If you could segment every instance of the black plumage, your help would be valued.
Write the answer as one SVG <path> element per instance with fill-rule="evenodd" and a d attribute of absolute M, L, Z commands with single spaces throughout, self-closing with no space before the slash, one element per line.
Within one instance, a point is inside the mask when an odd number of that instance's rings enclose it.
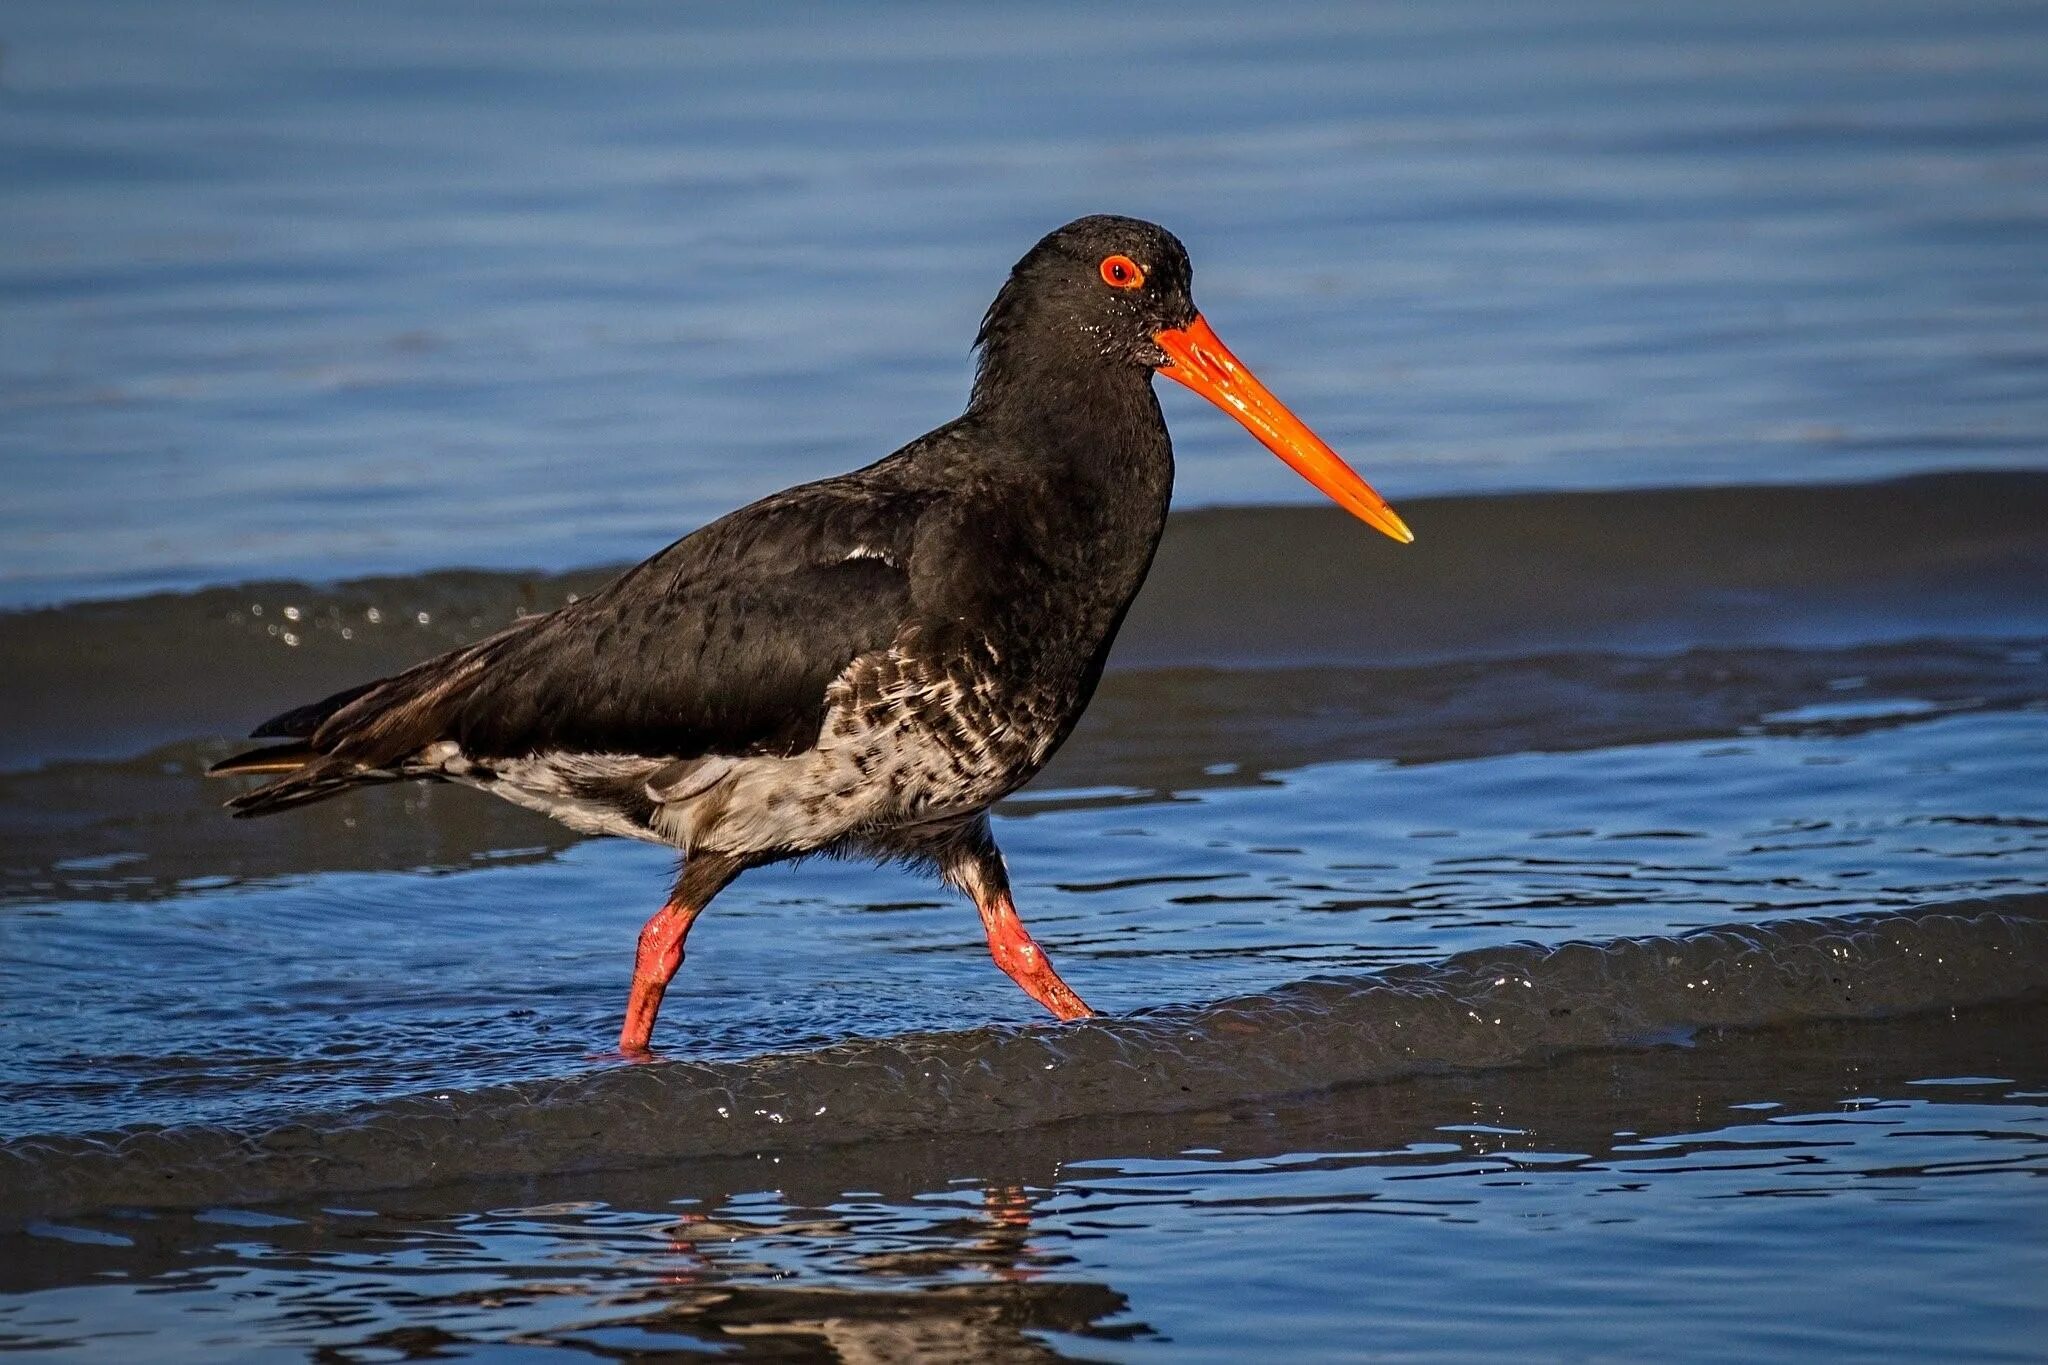
<path fill-rule="evenodd" d="M 1094 216 L 1051 233 L 1020 261 L 984 319 L 974 391 L 965 414 L 867 468 L 774 494 L 697 530 L 588 597 L 413 667 L 275 717 L 254 734 L 289 741 L 223 762 L 216 771 L 280 774 L 228 803 L 241 816 L 287 809 L 366 782 L 439 777 L 482 787 L 586 829 L 653 839 L 682 848 L 686 866 L 669 903 L 644 930 L 623 1048 L 642 1049 L 689 924 L 717 890 L 746 867 L 821 851 L 927 860 L 978 901 L 996 958 L 1032 995 L 1066 1018 L 1087 1013 L 1018 924 L 985 810 L 1036 773 L 1068 735 L 1094 690 L 1118 626 L 1143 580 L 1164 525 L 1172 481 L 1172 449 L 1150 378 L 1211 360 L 1167 351 L 1198 328 L 1185 252 L 1172 234 L 1140 220 Z"/>

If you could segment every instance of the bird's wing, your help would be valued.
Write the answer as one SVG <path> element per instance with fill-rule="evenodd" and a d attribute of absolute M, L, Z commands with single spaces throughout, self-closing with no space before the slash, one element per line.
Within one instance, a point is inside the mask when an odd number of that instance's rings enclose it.
<path fill-rule="evenodd" d="M 511 757 L 554 751 L 689 758 L 706 754 L 794 753 L 816 742 L 829 683 L 857 656 L 887 647 L 913 611 L 907 567 L 918 522 L 932 497 L 849 477 L 789 490 L 742 509 L 676 543 L 595 594 L 349 695 L 342 693 L 308 736 L 311 749 L 368 769 L 384 768 L 441 741 L 453 741 L 471 758 Z M 308 720 L 318 705 L 278 718 Z"/>

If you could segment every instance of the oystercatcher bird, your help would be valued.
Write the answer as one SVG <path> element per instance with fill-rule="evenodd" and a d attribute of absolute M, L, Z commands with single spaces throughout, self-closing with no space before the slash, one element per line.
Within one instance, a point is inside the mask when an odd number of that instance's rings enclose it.
<path fill-rule="evenodd" d="M 691 533 L 592 595 L 415 666 L 274 717 L 252 735 L 287 741 L 224 760 L 212 772 L 276 776 L 227 803 L 239 817 L 271 814 L 371 783 L 418 779 L 460 782 L 545 813 L 582 832 L 645 839 L 682 850 L 672 895 L 641 931 L 620 1050 L 643 1054 L 691 925 L 722 887 L 753 866 L 820 853 L 922 863 L 976 902 L 995 963 L 1061 1020 L 1090 1015 L 1020 922 L 986 812 L 1040 770 L 1069 734 L 1096 687 L 1114 636 L 1147 572 L 1167 517 L 1173 470 L 1170 439 L 1150 381 L 1156 371 L 1211 399 L 1339 505 L 1400 542 L 1414 538 L 1384 500 L 1271 394 L 1220 341 L 1194 306 L 1185 248 L 1162 227 L 1126 217 L 1089 216 L 1048 234 L 1017 263 L 980 325 L 978 364 L 967 412 L 869 467 L 774 494 Z"/>

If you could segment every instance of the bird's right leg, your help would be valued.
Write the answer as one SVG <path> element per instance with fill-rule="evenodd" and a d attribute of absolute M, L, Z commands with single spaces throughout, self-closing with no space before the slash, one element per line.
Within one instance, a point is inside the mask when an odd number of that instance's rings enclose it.
<path fill-rule="evenodd" d="M 688 857 L 668 900 L 646 923 L 639 934 L 634 973 L 619 1044 L 621 1052 L 631 1055 L 645 1055 L 666 989 L 684 959 L 684 942 L 693 923 L 710 901 L 748 865 L 742 860 L 703 852 Z"/>
<path fill-rule="evenodd" d="M 1030 996 L 1062 1021 L 1093 1017 L 1094 1011 L 1064 982 L 1019 918 L 1012 897 L 1006 868 L 984 817 L 964 832 L 960 843 L 940 860 L 944 877 L 974 899 L 983 922 L 990 954 L 998 966 Z"/>

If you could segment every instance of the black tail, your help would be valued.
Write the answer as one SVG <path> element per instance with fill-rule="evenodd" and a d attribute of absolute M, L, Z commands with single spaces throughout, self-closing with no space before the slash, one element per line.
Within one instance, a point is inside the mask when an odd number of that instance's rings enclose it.
<path fill-rule="evenodd" d="M 527 618 L 485 640 L 443 654 L 390 677 L 360 684 L 271 718 L 253 732 L 252 738 L 281 738 L 289 742 L 252 750 L 226 759 L 209 769 L 209 776 L 270 775 L 276 779 L 226 802 L 238 819 L 266 815 L 323 800 L 355 786 L 436 776 L 432 770 L 413 766 L 412 757 L 444 735 L 448 709 L 481 674 L 481 659 L 494 647 L 530 629 L 537 618 Z"/>
<path fill-rule="evenodd" d="M 266 721 L 251 732 L 251 738 L 304 738 L 312 736 L 324 722 L 345 706 L 384 684 L 387 679 L 379 679 L 351 687 L 321 700 L 289 710 Z"/>
<path fill-rule="evenodd" d="M 270 814 L 326 799 L 356 785 L 396 779 L 389 775 L 323 754 L 308 741 L 325 721 L 341 709 L 383 684 L 381 679 L 349 688 L 316 702 L 289 710 L 263 723 L 252 732 L 252 738 L 291 738 L 291 742 L 267 746 L 229 757 L 207 769 L 208 777 L 273 775 L 279 779 L 233 797 L 226 804 L 238 819 Z"/>
<path fill-rule="evenodd" d="M 274 781 L 234 797 L 225 803 L 238 819 L 271 814 L 327 799 L 356 786 L 401 780 L 401 775 L 387 770 L 365 768 L 341 759 L 316 754 L 304 744 L 295 743 L 265 748 L 224 760 L 207 771 L 209 776 L 281 773 Z"/>
<path fill-rule="evenodd" d="M 309 745 L 296 741 L 291 743 L 269 746 L 232 756 L 213 765 L 207 771 L 207 776 L 262 775 L 296 773 L 319 757 Z"/>

